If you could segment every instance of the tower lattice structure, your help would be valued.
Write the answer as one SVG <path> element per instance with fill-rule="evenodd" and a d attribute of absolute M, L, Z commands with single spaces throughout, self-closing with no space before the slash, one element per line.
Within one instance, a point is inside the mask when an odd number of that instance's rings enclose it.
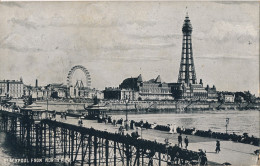
<path fill-rule="evenodd" d="M 193 58 L 192 43 L 191 34 L 192 36 L 192 27 L 188 14 L 187 15 L 185 18 L 184 23 L 182 29 L 183 35 L 182 50 L 182 54 L 180 66 L 178 79 L 178 83 L 184 83 L 188 85 L 191 84 L 197 84 L 194 62 Z"/>

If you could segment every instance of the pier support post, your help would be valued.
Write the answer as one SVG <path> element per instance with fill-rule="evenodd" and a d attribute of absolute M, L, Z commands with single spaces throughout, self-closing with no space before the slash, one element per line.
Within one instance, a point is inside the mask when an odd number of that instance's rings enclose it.
<path fill-rule="evenodd" d="M 142 166 L 144 165 L 144 149 L 142 149 Z"/>
<path fill-rule="evenodd" d="M 31 143 L 30 145 L 31 141 L 30 138 L 31 134 L 30 130 L 31 126 L 29 119 L 26 119 L 26 129 L 27 133 L 26 138 L 26 143 L 27 149 L 26 147 L 27 151 L 28 159 L 29 163 L 31 163 Z"/>
<path fill-rule="evenodd" d="M 141 148 L 137 147 L 136 157 L 137 165 L 138 166 L 140 165 L 140 149 Z"/>
<path fill-rule="evenodd" d="M 51 129 L 50 125 L 48 125 L 49 129 L 48 132 L 49 130 L 48 136 L 49 134 L 49 159 L 51 156 Z"/>
<path fill-rule="evenodd" d="M 44 129 L 43 127 L 44 133 L 44 155 L 46 158 L 46 148 L 47 150 L 46 143 L 46 123 L 44 123 Z"/>
<path fill-rule="evenodd" d="M 43 124 L 41 123 L 39 128 L 39 132 L 40 136 L 39 135 L 40 147 L 40 155 L 42 158 L 42 154 L 43 148 L 42 148 L 43 134 L 43 129 L 42 131 L 43 127 Z"/>
<path fill-rule="evenodd" d="M 71 146 L 71 132 L 72 131 L 68 130 L 68 144 L 69 142 L 68 149 L 68 155 L 70 159 L 71 155 L 70 153 L 72 151 L 70 150 Z"/>
<path fill-rule="evenodd" d="M 54 158 L 56 158 L 56 127 L 53 127 L 54 137 Z"/>
<path fill-rule="evenodd" d="M 129 146 L 130 145 L 126 144 L 126 154 L 127 166 L 131 165 L 130 164 L 130 155 Z"/>
<path fill-rule="evenodd" d="M 36 156 L 38 156 L 39 152 L 39 125 L 37 124 L 35 124 L 36 136 Z"/>
<path fill-rule="evenodd" d="M 109 143 L 107 138 L 105 141 L 105 148 L 106 162 L 106 166 L 108 166 L 109 150 Z"/>
<path fill-rule="evenodd" d="M 81 162 L 81 166 L 85 165 L 84 164 L 84 137 L 83 133 L 81 133 L 81 137 L 82 147 L 82 153 Z"/>
<path fill-rule="evenodd" d="M 64 139 L 64 150 L 63 152 L 64 156 L 64 160 L 66 158 L 67 148 L 67 129 L 64 129 L 64 135 L 63 133 Z"/>
<path fill-rule="evenodd" d="M 116 159 L 117 161 L 116 154 L 116 143 L 118 142 L 114 141 L 114 166 L 116 166 Z"/>
<path fill-rule="evenodd" d="M 71 163 L 73 163 L 73 159 L 74 147 L 74 131 L 71 131 Z"/>
<path fill-rule="evenodd" d="M 91 143 L 92 145 L 91 141 L 92 143 L 92 136 L 89 135 L 88 140 L 89 151 L 89 155 L 88 160 L 89 166 L 91 166 L 91 157 L 92 147 Z"/>
<path fill-rule="evenodd" d="M 161 166 L 161 152 L 159 152 L 159 166 Z"/>
<path fill-rule="evenodd" d="M 93 141 L 94 147 L 94 166 L 98 165 L 97 164 L 97 146 L 98 148 L 97 138 L 98 137 L 94 136 L 94 143 Z M 100 158 L 99 159 L 100 161 Z"/>

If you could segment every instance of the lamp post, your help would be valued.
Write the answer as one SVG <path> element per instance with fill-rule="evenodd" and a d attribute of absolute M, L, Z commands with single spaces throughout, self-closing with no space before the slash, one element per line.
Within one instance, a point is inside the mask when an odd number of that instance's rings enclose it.
<path fill-rule="evenodd" d="M 169 140 L 167 138 L 164 140 L 166 149 L 167 163 L 169 158 L 168 156 L 168 152 L 169 144 Z"/>
<path fill-rule="evenodd" d="M 227 130 L 229 122 L 229 118 L 226 118 L 226 133 L 227 135 Z"/>
<path fill-rule="evenodd" d="M 127 108 L 128 100 L 127 99 L 125 100 L 126 104 L 126 121 L 125 126 L 127 132 L 129 128 L 128 121 L 128 112 Z"/>
<path fill-rule="evenodd" d="M 48 97 L 47 99 L 47 112 L 48 110 Z"/>
<path fill-rule="evenodd" d="M 143 124 L 141 124 L 141 138 L 142 140 L 142 136 Z"/>

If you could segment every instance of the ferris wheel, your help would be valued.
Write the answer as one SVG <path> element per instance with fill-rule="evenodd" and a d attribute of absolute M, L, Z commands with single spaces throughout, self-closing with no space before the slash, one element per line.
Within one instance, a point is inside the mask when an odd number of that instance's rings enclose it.
<path fill-rule="evenodd" d="M 91 84 L 91 79 L 90 75 L 88 71 L 84 66 L 80 65 L 75 65 L 77 66 L 72 67 L 68 74 L 67 79 L 67 87 L 73 86 L 72 85 L 72 80 L 73 74 L 74 74 L 76 70 L 80 70 L 85 74 L 86 80 L 86 87 L 90 88 Z"/>

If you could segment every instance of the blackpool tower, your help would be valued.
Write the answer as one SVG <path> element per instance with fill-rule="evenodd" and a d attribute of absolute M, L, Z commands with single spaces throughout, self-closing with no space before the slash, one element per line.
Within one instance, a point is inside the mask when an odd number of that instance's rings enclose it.
<path fill-rule="evenodd" d="M 197 84 L 194 62 L 193 58 L 192 43 L 191 35 L 192 33 L 192 27 L 188 14 L 187 14 L 185 18 L 184 23 L 182 29 L 183 35 L 182 50 L 182 54 L 180 66 L 178 79 L 178 83 L 184 83 L 189 86 L 191 84 Z"/>

